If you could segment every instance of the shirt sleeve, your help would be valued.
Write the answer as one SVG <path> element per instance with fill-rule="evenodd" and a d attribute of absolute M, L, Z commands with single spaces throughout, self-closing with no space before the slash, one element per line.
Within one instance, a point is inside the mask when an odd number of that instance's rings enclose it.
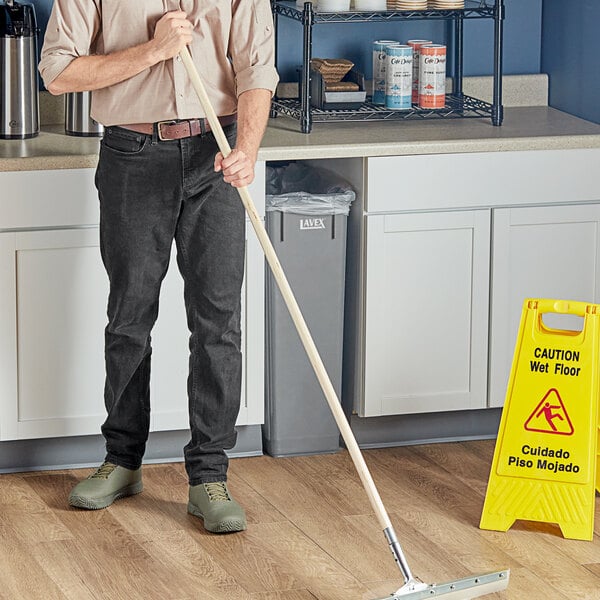
<path fill-rule="evenodd" d="M 39 66 L 39 70 L 46 86 L 52 82 L 74 59 L 101 50 L 97 48 L 97 40 L 101 22 L 100 9 L 100 0 L 55 0 L 44 39 Z"/>
<path fill-rule="evenodd" d="M 245 91 L 252 89 L 267 89 L 274 93 L 279 79 L 274 63 L 275 50 L 274 45 L 274 30 L 272 14 L 269 0 L 232 0 L 232 23 L 229 52 L 234 70 L 236 81 L 236 95 L 238 96 Z"/>

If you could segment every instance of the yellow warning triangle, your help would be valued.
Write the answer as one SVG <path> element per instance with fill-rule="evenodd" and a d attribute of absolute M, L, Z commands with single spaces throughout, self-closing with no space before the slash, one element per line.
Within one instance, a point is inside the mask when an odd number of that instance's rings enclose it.
<path fill-rule="evenodd" d="M 516 347 L 480 524 L 480 528 L 507 531 L 517 519 L 554 523 L 559 525 L 566 538 L 592 540 L 595 503 L 595 488 L 600 489 L 600 466 L 597 462 L 600 432 L 598 421 L 600 382 L 598 369 L 600 357 L 600 305 L 567 301 L 530 299 L 524 303 Z M 543 316 L 546 312 L 583 316 L 583 328 L 580 332 L 551 329 L 544 325 Z"/>

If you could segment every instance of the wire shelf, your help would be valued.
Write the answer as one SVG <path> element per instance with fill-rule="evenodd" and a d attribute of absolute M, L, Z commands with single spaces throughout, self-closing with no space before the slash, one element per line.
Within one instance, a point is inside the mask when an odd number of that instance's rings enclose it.
<path fill-rule="evenodd" d="M 437 10 L 433 9 L 402 11 L 362 12 L 353 11 L 327 13 L 314 11 L 310 2 L 297 9 L 295 0 L 271 0 L 276 26 L 278 17 L 290 18 L 302 24 L 303 38 L 302 80 L 307 82 L 299 99 L 273 98 L 271 116 L 284 115 L 299 120 L 302 133 L 310 133 L 313 123 L 337 121 L 364 121 L 387 120 L 391 121 L 491 117 L 492 126 L 500 126 L 503 119 L 502 92 L 502 69 L 503 23 L 505 16 L 505 0 L 465 0 L 464 9 Z M 450 24 L 450 42 L 452 65 L 452 74 L 454 93 L 446 96 L 446 106 L 441 109 L 422 109 L 415 106 L 408 110 L 390 110 L 367 101 L 356 109 L 320 109 L 310 105 L 310 64 L 312 53 L 313 25 L 327 23 L 351 23 L 401 21 L 406 20 L 444 20 Z M 466 19 L 491 19 L 494 23 L 494 53 L 493 98 L 492 104 L 463 94 L 463 24 Z"/>
<path fill-rule="evenodd" d="M 311 107 L 312 122 L 340 121 L 364 121 L 387 120 L 391 121 L 402 120 L 421 120 L 459 118 L 489 118 L 492 114 L 492 105 L 484 101 L 465 95 L 446 94 L 446 107 L 438 109 L 425 109 L 416 107 L 406 110 L 391 110 L 368 101 L 362 104 L 360 108 L 354 109 L 346 109 L 328 110 Z M 302 118 L 301 104 L 299 100 L 277 98 L 272 101 L 273 112 L 299 120 Z"/>
<path fill-rule="evenodd" d="M 312 11 L 312 23 L 374 22 L 393 21 L 412 19 L 432 19 L 445 20 L 451 18 L 475 19 L 490 18 L 494 16 L 495 7 L 492 0 L 466 0 L 464 9 L 442 10 L 427 9 L 423 10 L 368 12 L 345 11 L 341 12 L 324 12 Z M 302 8 L 297 8 L 294 1 L 276 0 L 272 3 L 274 11 L 282 16 L 302 22 L 307 18 Z"/>

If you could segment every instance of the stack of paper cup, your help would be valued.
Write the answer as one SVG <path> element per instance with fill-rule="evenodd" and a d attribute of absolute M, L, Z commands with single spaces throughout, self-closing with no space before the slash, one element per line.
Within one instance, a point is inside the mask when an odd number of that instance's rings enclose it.
<path fill-rule="evenodd" d="M 428 5 L 429 8 L 439 10 L 449 10 L 464 9 L 464 0 L 429 0 Z"/>
<path fill-rule="evenodd" d="M 318 5 L 315 9 L 319 12 L 333 12 L 331 13 L 339 12 L 350 11 L 350 0 L 318 0 Z"/>
<path fill-rule="evenodd" d="M 354 10 L 360 12 L 381 12 L 387 10 L 386 0 L 353 0 Z"/>
<path fill-rule="evenodd" d="M 296 0 L 296 8 L 303 11 L 305 2 L 311 2 L 313 10 L 317 10 L 317 0 Z"/>
<path fill-rule="evenodd" d="M 423 10 L 427 9 L 427 0 L 387 0 L 387 6 L 388 10 L 395 11 L 404 11 Z"/>

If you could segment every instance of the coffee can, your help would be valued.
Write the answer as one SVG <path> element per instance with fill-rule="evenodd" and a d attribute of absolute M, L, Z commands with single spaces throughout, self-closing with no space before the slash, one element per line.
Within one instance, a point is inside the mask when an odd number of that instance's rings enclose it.
<path fill-rule="evenodd" d="M 387 45 L 399 43 L 397 41 L 391 40 L 378 40 L 373 42 L 372 55 L 373 53 L 373 88 L 372 101 L 374 104 L 383 105 L 385 104 L 385 71 L 386 61 L 385 48 Z"/>
<path fill-rule="evenodd" d="M 385 47 L 386 59 L 386 82 L 385 107 L 390 109 L 399 110 L 411 109 L 412 105 L 412 80 L 413 72 L 412 68 L 413 58 L 413 51 L 410 46 L 401 44 L 392 44 Z"/>
<path fill-rule="evenodd" d="M 434 43 L 430 40 L 408 40 L 406 44 L 413 48 L 413 69 L 412 92 L 412 101 L 414 104 L 418 104 L 419 92 L 419 70 L 420 48 L 424 45 L 430 45 Z"/>
<path fill-rule="evenodd" d="M 431 44 L 421 46 L 420 51 L 419 78 L 419 107 L 424 108 L 443 108 L 445 104 L 446 57 L 446 45 Z"/>

